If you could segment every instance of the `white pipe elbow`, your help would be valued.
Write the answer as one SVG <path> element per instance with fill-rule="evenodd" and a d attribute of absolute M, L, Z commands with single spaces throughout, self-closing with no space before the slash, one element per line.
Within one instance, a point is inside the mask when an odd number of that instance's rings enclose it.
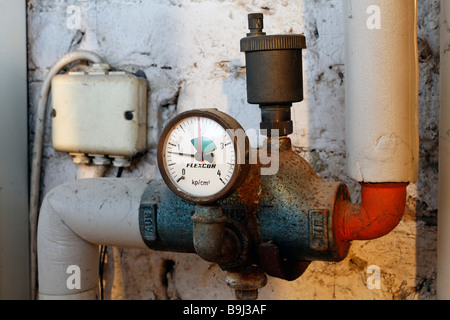
<path fill-rule="evenodd" d="M 132 179 L 87 179 L 73 182 L 59 186 L 50 192 L 45 198 L 41 208 L 38 226 L 38 238 L 37 243 L 38 263 L 39 299 L 96 299 L 98 295 L 98 269 L 99 245 L 103 245 L 138 248 L 147 248 L 140 235 L 138 215 L 141 197 L 148 185 L 148 181 Z"/>

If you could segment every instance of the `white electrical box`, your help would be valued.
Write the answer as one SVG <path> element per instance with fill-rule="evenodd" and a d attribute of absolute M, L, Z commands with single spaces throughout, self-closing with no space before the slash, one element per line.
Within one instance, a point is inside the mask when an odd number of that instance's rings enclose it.
<path fill-rule="evenodd" d="M 131 157 L 146 149 L 147 87 L 147 80 L 133 74 L 125 72 L 109 71 L 109 66 L 105 64 L 96 64 L 89 72 L 70 72 L 66 74 L 55 76 L 52 81 L 52 142 L 55 150 L 72 154 L 76 163 L 88 163 L 91 159 L 96 164 L 106 164 L 111 158 L 116 166 L 127 166 Z"/>

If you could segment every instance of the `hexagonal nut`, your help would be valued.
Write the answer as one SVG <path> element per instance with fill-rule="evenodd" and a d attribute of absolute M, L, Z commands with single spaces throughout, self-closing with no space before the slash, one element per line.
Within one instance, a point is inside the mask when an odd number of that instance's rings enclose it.
<path fill-rule="evenodd" d="M 266 130 L 267 134 L 267 135 L 276 136 L 285 136 L 289 135 L 293 133 L 293 122 L 291 121 L 282 121 L 284 122 L 261 123 L 260 125 L 260 129 L 262 130 Z M 278 130 L 278 134 L 275 132 L 272 130 Z"/>

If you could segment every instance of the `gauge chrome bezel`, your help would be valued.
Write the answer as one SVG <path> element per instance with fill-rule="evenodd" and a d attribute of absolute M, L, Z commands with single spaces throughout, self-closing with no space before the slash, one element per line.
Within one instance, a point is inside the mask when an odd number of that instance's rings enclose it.
<path fill-rule="evenodd" d="M 184 200 L 198 204 L 212 204 L 228 196 L 240 187 L 247 176 L 250 168 L 249 159 L 249 141 L 242 126 L 233 118 L 227 114 L 216 109 L 197 109 L 184 112 L 173 118 L 166 126 L 162 133 L 158 146 L 157 158 L 159 170 L 164 181 L 171 191 Z M 233 143 L 236 158 L 234 170 L 231 177 L 225 186 L 217 193 L 207 196 L 202 197 L 191 194 L 179 188 L 172 179 L 167 165 L 166 150 L 170 134 L 175 127 L 186 119 L 193 117 L 199 117 L 211 119 L 216 122 L 228 132 Z M 245 142 L 241 142 L 242 138 L 230 134 L 236 132 L 243 132 Z"/>

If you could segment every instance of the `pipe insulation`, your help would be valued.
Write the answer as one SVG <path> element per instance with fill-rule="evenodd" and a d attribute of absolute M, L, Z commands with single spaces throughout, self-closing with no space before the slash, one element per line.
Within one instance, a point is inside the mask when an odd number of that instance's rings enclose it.
<path fill-rule="evenodd" d="M 440 50 L 441 54 L 440 91 L 440 128 L 439 157 L 439 188 L 438 221 L 437 250 L 437 298 L 440 300 L 450 300 L 450 5 L 449 1 L 441 1 L 441 37 Z"/>
<path fill-rule="evenodd" d="M 357 181 L 366 183 L 407 182 L 417 182 L 419 145 L 418 124 L 418 77 L 417 20 L 417 1 L 405 0 L 344 0 L 345 41 L 346 119 L 347 170 L 350 177 Z"/>
<path fill-rule="evenodd" d="M 39 299 L 45 300 L 58 299 L 70 300 L 83 299 L 94 299 L 98 298 L 99 275 L 98 270 L 99 245 L 117 246 L 131 248 L 148 249 L 142 239 L 139 227 L 139 208 L 142 196 L 149 181 L 133 179 L 99 178 L 80 180 L 61 185 L 47 194 L 41 207 L 38 228 L 37 251 L 38 261 Z M 79 270 L 80 286 L 75 288 L 69 284 L 72 270 Z"/>

